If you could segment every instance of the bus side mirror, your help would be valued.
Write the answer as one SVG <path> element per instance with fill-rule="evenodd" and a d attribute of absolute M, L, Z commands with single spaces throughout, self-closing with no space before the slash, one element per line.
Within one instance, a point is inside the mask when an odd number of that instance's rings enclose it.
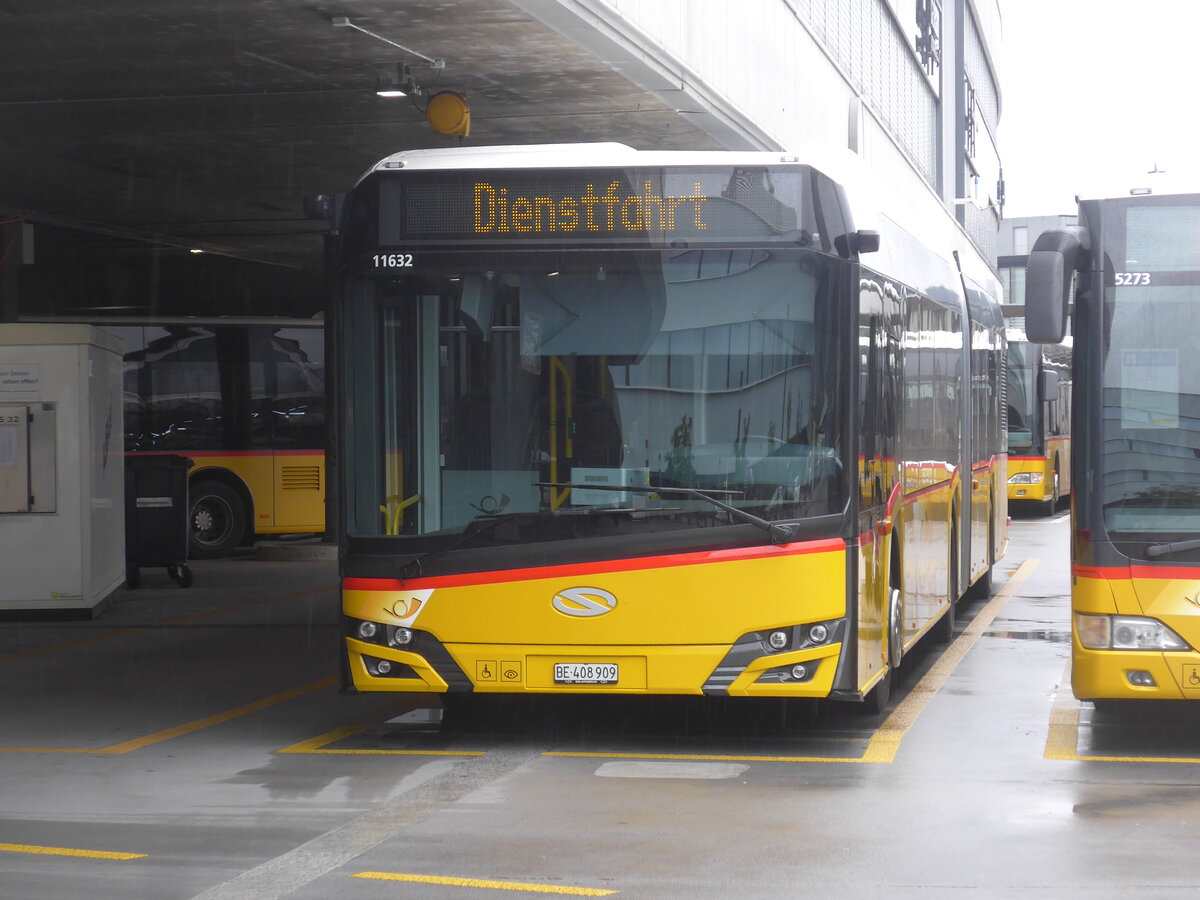
<path fill-rule="evenodd" d="M 1059 373 L 1055 371 L 1047 369 L 1041 369 L 1039 372 L 1039 396 L 1044 400 L 1058 400 Z"/>
<path fill-rule="evenodd" d="M 1060 343 L 1065 334 L 1073 274 L 1082 268 L 1085 256 L 1090 247 L 1090 237 L 1086 229 L 1079 226 L 1068 226 L 1060 230 L 1049 230 L 1039 236 L 1029 256 L 1026 269 L 1025 332 L 1030 341 L 1037 343 Z"/>
<path fill-rule="evenodd" d="M 880 247 L 880 236 L 878 231 L 864 229 L 835 237 L 834 241 L 835 247 L 841 256 L 847 258 L 854 254 L 873 253 L 878 251 Z"/>

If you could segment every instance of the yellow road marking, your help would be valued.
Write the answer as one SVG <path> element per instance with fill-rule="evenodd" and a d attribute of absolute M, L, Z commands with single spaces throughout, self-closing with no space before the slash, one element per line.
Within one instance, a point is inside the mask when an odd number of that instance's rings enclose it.
<path fill-rule="evenodd" d="M 71 641 L 0 656 L 0 662 L 5 662 L 28 658 L 51 653 L 99 643 L 116 638 L 139 633 L 139 629 L 124 629 L 115 631 L 106 632 Z"/>
<path fill-rule="evenodd" d="M 0 656 L 0 663 L 33 657 L 99 643 L 117 638 L 144 633 L 148 628 L 126 628 L 97 634 L 71 641 Z M 312 594 L 336 590 L 337 585 L 327 585 L 320 587 L 306 590 L 278 597 L 273 597 L 248 603 L 229 606 L 201 613 L 165 620 L 154 628 L 169 627 L 197 620 L 237 611 L 301 598 Z"/>
<path fill-rule="evenodd" d="M 935 696 L 985 630 L 990 626 L 1000 611 L 1038 564 L 1038 559 L 1025 559 L 998 593 L 983 607 L 964 631 L 947 649 L 906 697 L 888 716 L 870 740 L 861 762 L 892 763 L 902 740 L 930 700 Z"/>
<path fill-rule="evenodd" d="M 616 890 L 514 882 L 477 879 L 380 872 L 361 872 L 351 876 L 355 878 L 476 888 L 519 891 L 550 894 L 582 896 L 604 896 L 619 893 Z"/>
<path fill-rule="evenodd" d="M 1080 702 L 1074 699 L 1070 685 L 1070 660 L 1067 666 L 1052 705 L 1044 754 L 1044 759 L 1089 762 L 1122 762 L 1200 765 L 1200 758 L 1184 757 L 1130 756 L 1114 755 L 1087 755 L 1078 753 L 1078 746 Z"/>
<path fill-rule="evenodd" d="M 1070 662 L 1069 658 L 1052 705 L 1043 758 L 1054 760 L 1078 760 L 1077 752 L 1078 730 L 1080 706 L 1073 698 L 1070 687 Z"/>
<path fill-rule="evenodd" d="M 107 747 L 91 751 L 98 754 L 122 754 L 219 724 L 322 689 L 336 685 L 339 680 L 335 677 L 330 677 L 301 687 L 286 691 L 201 719 Z"/>
<path fill-rule="evenodd" d="M 863 759 L 850 757 L 792 756 L 740 755 L 696 754 L 598 752 L 576 751 L 545 751 L 540 755 L 546 757 L 599 758 L 614 759 L 643 759 L 689 761 L 754 762 L 837 762 L 854 763 L 863 762 Z"/>
<path fill-rule="evenodd" d="M 709 755 L 636 753 L 543 752 L 541 756 L 639 759 L 660 759 L 702 761 L 731 761 L 754 762 L 888 764 L 893 762 L 902 740 L 927 704 L 938 692 L 982 634 L 991 624 L 1004 606 L 1038 564 L 1037 559 L 1026 559 L 1010 577 L 1003 588 L 982 608 L 967 628 L 950 646 L 904 699 L 888 716 L 868 741 L 862 757 Z"/>
<path fill-rule="evenodd" d="M 450 756 L 455 757 L 476 757 L 486 755 L 486 751 L 415 750 L 397 749 L 386 750 L 376 749 L 326 749 L 326 745 L 358 733 L 365 725 L 379 721 L 377 717 L 345 726 L 277 751 L 280 754 L 374 755 Z"/>
<path fill-rule="evenodd" d="M 0 843 L 0 851 L 33 854 L 117 860 L 127 860 L 145 858 L 148 854 L 54 847 L 6 843 Z"/>

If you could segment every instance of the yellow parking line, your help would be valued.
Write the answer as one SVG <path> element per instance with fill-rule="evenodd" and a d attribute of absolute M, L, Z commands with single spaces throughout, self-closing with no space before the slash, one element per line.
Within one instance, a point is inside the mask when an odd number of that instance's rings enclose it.
<path fill-rule="evenodd" d="M 219 713 L 195 721 L 159 731 L 145 736 L 92 751 L 98 754 L 122 754 L 219 724 L 322 689 L 336 685 L 339 680 L 335 677 L 330 677 L 301 687 L 286 691 Z"/>
<path fill-rule="evenodd" d="M 545 751 L 540 756 L 553 757 L 655 760 L 743 762 L 785 762 L 789 763 L 808 762 L 824 762 L 857 763 L 866 761 L 862 758 L 846 757 L 739 755 L 648 753 L 595 752 L 579 751 Z"/>
<path fill-rule="evenodd" d="M 610 889 L 589 888 L 464 878 L 381 872 L 360 872 L 350 877 L 358 878 L 391 881 L 489 889 L 519 891 L 538 893 L 581 896 L 604 896 L 619 893 L 619 891 Z"/>
<path fill-rule="evenodd" d="M 1070 661 L 1067 666 L 1052 705 L 1044 753 L 1044 759 L 1086 762 L 1122 762 L 1200 765 L 1200 758 L 1188 757 L 1170 757 L 1079 754 L 1078 746 L 1080 702 L 1074 699 L 1070 685 Z"/>
<path fill-rule="evenodd" d="M 6 843 L 0 843 L 0 851 L 7 852 L 74 857 L 79 857 L 114 860 L 127 860 L 145 858 L 148 854 L 55 847 Z"/>
<path fill-rule="evenodd" d="M 417 750 L 395 749 L 388 750 L 378 749 L 326 749 L 327 745 L 358 733 L 364 726 L 377 722 L 379 718 L 375 717 L 332 730 L 321 735 L 276 751 L 280 754 L 372 755 L 450 756 L 455 757 L 476 757 L 486 755 L 486 751 Z"/>
<path fill-rule="evenodd" d="M 115 631 L 106 632 L 71 641 L 4 655 L 0 655 L 0 662 L 6 662 L 29 658 L 90 645 L 121 637 L 139 633 L 139 629 L 123 629 Z"/>
<path fill-rule="evenodd" d="M 905 698 L 888 716 L 872 737 L 860 762 L 879 763 L 892 763 L 902 740 L 931 699 L 935 696 L 982 634 L 992 623 L 1000 611 L 1038 564 L 1038 559 L 1026 559 L 1009 578 L 1003 588 L 983 607 L 964 631 L 946 650 Z"/>
<path fill-rule="evenodd" d="M 339 586 L 335 584 L 329 584 L 275 597 L 270 597 L 241 604 L 237 604 L 203 612 L 179 617 L 163 621 L 162 626 L 169 627 L 226 614 L 298 599 L 315 594 L 337 591 Z"/>
<path fill-rule="evenodd" d="M 201 613 L 165 620 L 158 625 L 150 627 L 171 627 L 228 613 L 301 598 L 313 594 L 336 590 L 337 585 L 331 584 L 286 595 L 253 601 L 249 603 L 233 605 Z M 0 655 L 0 663 L 24 659 L 99 643 L 117 638 L 143 633 L 147 628 L 124 628 L 118 630 L 101 633 L 70 641 L 4 655 Z"/>
<path fill-rule="evenodd" d="M 1080 706 L 1073 698 L 1070 686 L 1070 661 L 1068 661 L 1052 704 L 1044 754 L 1044 758 L 1052 760 L 1078 760 L 1077 752 L 1078 730 Z"/>

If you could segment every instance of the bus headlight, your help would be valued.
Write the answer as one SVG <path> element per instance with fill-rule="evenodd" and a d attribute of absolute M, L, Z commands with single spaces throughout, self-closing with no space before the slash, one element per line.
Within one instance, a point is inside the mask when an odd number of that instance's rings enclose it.
<path fill-rule="evenodd" d="M 362 640 L 369 641 L 373 639 L 377 633 L 378 627 L 374 622 L 368 621 L 361 621 L 357 628 L 358 635 Z"/>
<path fill-rule="evenodd" d="M 1190 646 L 1175 632 L 1159 620 L 1147 617 L 1127 616 L 1104 616 L 1076 614 L 1075 619 L 1076 633 L 1082 647 L 1091 650 L 1156 650 L 1171 651 L 1190 650 Z"/>
<path fill-rule="evenodd" d="M 1012 475 L 1008 480 L 1008 484 L 1040 484 L 1043 479 L 1043 473 L 1034 473 L 1026 472 Z"/>

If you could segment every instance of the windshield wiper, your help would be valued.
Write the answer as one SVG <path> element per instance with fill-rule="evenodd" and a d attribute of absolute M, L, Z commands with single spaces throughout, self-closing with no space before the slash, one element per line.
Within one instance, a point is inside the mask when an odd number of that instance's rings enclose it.
<path fill-rule="evenodd" d="M 648 494 L 671 494 L 699 499 L 727 512 L 733 517 L 753 525 L 768 533 L 772 544 L 781 544 L 793 542 L 799 536 L 796 525 L 769 521 L 732 506 L 718 499 L 710 494 L 739 495 L 744 492 L 733 490 L 715 490 L 704 492 L 692 488 L 676 487 L 661 487 L 628 485 L 582 484 L 567 482 L 537 482 L 534 487 L 569 488 L 584 490 L 605 490 L 615 492 L 630 492 Z"/>
<path fill-rule="evenodd" d="M 435 548 L 415 557 L 398 568 L 397 575 L 401 580 L 419 577 L 426 565 L 468 542 L 478 536 L 489 532 L 505 522 L 520 515 L 519 513 L 502 514 L 476 517 L 453 539 Z"/>
<path fill-rule="evenodd" d="M 1188 540 L 1186 541 L 1174 542 L 1151 545 L 1146 549 L 1146 555 L 1155 558 L 1179 552 L 1184 552 L 1190 550 L 1200 549 L 1200 540 Z"/>
<path fill-rule="evenodd" d="M 403 579 L 419 577 L 428 563 L 440 558 L 476 538 L 488 533 L 507 522 L 523 519 L 574 518 L 607 516 L 617 514 L 636 514 L 644 511 L 634 507 L 616 507 L 612 508 L 575 508 L 568 510 L 552 510 L 501 512 L 489 512 L 480 514 L 470 521 L 458 535 L 442 544 L 413 558 L 398 568 L 397 577 Z"/>

